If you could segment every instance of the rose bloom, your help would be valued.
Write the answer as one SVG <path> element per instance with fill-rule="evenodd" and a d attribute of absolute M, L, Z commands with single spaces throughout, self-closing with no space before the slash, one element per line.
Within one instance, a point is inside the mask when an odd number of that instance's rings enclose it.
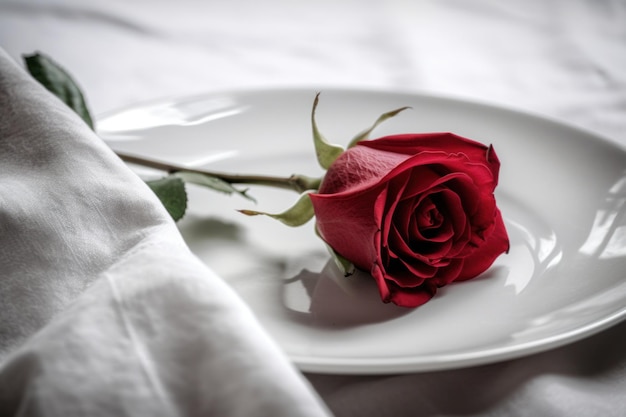
<path fill-rule="evenodd" d="M 359 269 L 370 272 L 376 281 L 383 301 L 407 307 L 415 307 L 423 304 L 433 297 L 438 288 L 455 281 L 469 280 L 489 268 L 497 257 L 509 249 L 509 239 L 494 196 L 500 164 L 492 147 L 449 133 L 395 135 L 360 142 L 340 155 L 327 171 L 318 192 L 311 195 L 320 235 L 336 252 L 350 261 Z"/>

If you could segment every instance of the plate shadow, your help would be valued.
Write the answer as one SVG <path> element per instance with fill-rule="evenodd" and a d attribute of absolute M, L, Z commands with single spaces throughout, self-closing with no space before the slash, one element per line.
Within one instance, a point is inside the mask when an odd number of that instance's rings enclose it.
<path fill-rule="evenodd" d="M 372 277 L 367 273 L 359 271 L 348 277 L 344 277 L 332 261 L 328 261 L 321 272 L 313 272 L 306 269 L 301 270 L 297 275 L 285 281 L 282 297 L 284 306 L 297 321 L 311 326 L 332 329 L 341 329 L 382 322 L 389 321 L 409 313 L 414 310 L 382 302 L 376 285 Z"/>

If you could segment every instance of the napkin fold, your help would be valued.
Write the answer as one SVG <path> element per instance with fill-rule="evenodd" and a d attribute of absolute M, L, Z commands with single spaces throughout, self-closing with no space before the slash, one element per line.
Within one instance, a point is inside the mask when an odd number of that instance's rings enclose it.
<path fill-rule="evenodd" d="M 67 107 L 44 90 L 0 49 L 0 415 L 45 416 L 179 416 L 192 415 L 241 416 L 320 416 L 329 414 L 325 406 L 262 328 L 238 295 L 189 251 L 172 220 L 148 187 Z"/>

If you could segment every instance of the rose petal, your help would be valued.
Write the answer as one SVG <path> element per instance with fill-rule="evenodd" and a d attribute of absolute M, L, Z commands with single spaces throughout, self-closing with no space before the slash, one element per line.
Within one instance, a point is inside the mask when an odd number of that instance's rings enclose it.
<path fill-rule="evenodd" d="M 386 303 L 391 301 L 391 292 L 389 288 L 388 283 L 384 277 L 382 268 L 375 262 L 372 266 L 370 273 L 374 279 L 377 284 L 381 298 Z"/>
<path fill-rule="evenodd" d="M 381 191 L 379 188 L 371 188 L 365 192 L 357 193 L 325 194 L 310 194 L 316 216 L 317 229 L 324 240 L 338 253 L 352 262 L 360 269 L 369 270 L 377 255 L 375 248 L 372 243 L 375 235 L 379 229 L 373 212 L 374 202 Z"/>
<path fill-rule="evenodd" d="M 416 199 L 409 201 L 403 202 L 399 207 L 395 214 L 397 219 L 394 222 L 405 237 L 405 240 L 412 242 L 422 241 L 443 242 L 450 237 L 445 235 L 451 228 L 445 224 L 445 218 L 439 211 L 436 205 L 430 198 L 430 196 L 424 196 L 424 200 Z"/>
<path fill-rule="evenodd" d="M 366 147 L 359 147 L 355 146 L 341 154 L 328 170 L 322 183 L 319 189 L 319 194 L 337 194 L 345 192 L 358 192 L 375 184 L 403 161 L 409 158 L 407 155 L 371 149 Z"/>
<path fill-rule="evenodd" d="M 435 294 L 437 290 L 437 286 L 434 283 L 426 282 L 422 285 L 411 288 L 399 288 L 392 283 L 389 283 L 387 291 L 388 291 L 387 296 L 384 300 L 387 302 L 392 302 L 399 306 L 410 308 L 414 308 L 424 304 L 430 300 Z"/>
<path fill-rule="evenodd" d="M 444 216 L 447 222 L 453 230 L 449 233 L 454 237 L 449 239 L 453 242 L 453 244 L 446 256 L 453 257 L 458 255 L 471 239 L 471 230 L 470 223 L 464 210 L 463 202 L 459 196 L 450 190 L 442 190 L 438 195 L 441 200 L 440 205 L 442 210 L 446 210 Z"/>
<path fill-rule="evenodd" d="M 418 282 L 414 280 L 433 277 L 437 272 L 437 267 L 433 266 L 429 258 L 421 254 L 413 252 L 403 240 L 398 238 L 398 242 L 394 242 L 393 250 L 388 250 L 383 253 L 381 258 L 385 267 L 385 278 L 394 280 L 399 284 L 408 284 Z M 398 233 L 395 229 L 391 233 Z M 389 256 L 384 257 L 385 253 Z"/>
<path fill-rule="evenodd" d="M 462 271 L 464 264 L 463 259 L 451 259 L 448 265 L 444 267 L 440 268 L 436 277 L 432 278 L 432 281 L 439 287 L 444 286 L 458 279 L 459 275 Z"/>
<path fill-rule="evenodd" d="M 422 207 L 418 207 L 414 210 L 415 214 L 414 217 L 417 228 L 422 231 L 423 234 L 429 231 L 436 230 L 440 228 L 444 222 L 444 218 L 436 205 L 435 205 L 430 198 L 429 201 L 423 203 Z M 436 239 L 436 236 L 431 237 Z"/>
<path fill-rule="evenodd" d="M 385 188 L 380 194 L 376 201 L 374 210 L 376 218 L 382 220 L 379 226 L 382 232 L 383 246 L 388 247 L 388 235 L 391 223 L 398 204 L 408 183 L 410 176 L 408 172 L 400 174 L 395 180 L 387 184 Z"/>
<path fill-rule="evenodd" d="M 410 199 L 426 192 L 438 184 L 441 179 L 441 174 L 436 172 L 431 169 L 430 165 L 421 165 L 422 161 L 418 158 L 410 158 L 408 163 L 403 165 L 411 166 L 410 173 L 411 177 L 407 189 L 403 195 L 403 199 Z"/>
<path fill-rule="evenodd" d="M 423 152 L 432 151 L 438 151 L 450 154 L 461 153 L 467 156 L 468 160 L 474 162 L 485 163 L 488 167 L 495 186 L 498 182 L 498 178 L 500 162 L 492 146 L 487 147 L 482 143 L 447 132 L 439 133 L 408 134 L 388 136 L 368 141 L 361 141 L 357 145 L 379 150 L 401 154 L 410 155 L 415 155 Z"/>
<path fill-rule="evenodd" d="M 437 274 L 438 268 L 425 264 L 421 264 L 422 269 L 408 269 L 402 260 L 394 260 L 394 261 L 385 266 L 383 273 L 384 277 L 387 281 L 391 281 L 402 287 L 412 287 L 420 285 L 426 280 L 430 279 Z"/>
<path fill-rule="evenodd" d="M 489 268 L 493 263 L 497 257 L 503 253 L 508 252 L 510 245 L 506 229 L 500 211 L 497 209 L 495 219 L 495 227 L 493 231 L 481 245 L 473 251 L 471 255 L 463 259 L 464 262 L 462 271 L 456 279 L 456 281 L 468 280 L 477 276 Z"/>
<path fill-rule="evenodd" d="M 406 242 L 395 227 L 390 232 L 390 238 L 391 246 L 387 248 L 389 253 L 395 258 L 401 259 L 405 263 L 409 263 L 418 271 L 420 267 L 415 265 L 423 264 L 435 266 L 437 262 L 446 256 L 452 244 L 451 242 L 433 243 L 426 241 Z M 421 274 L 421 276 L 433 276 L 429 275 Z"/>
<path fill-rule="evenodd" d="M 408 199 L 425 193 L 431 190 L 439 187 L 456 178 L 463 178 L 471 182 L 471 178 L 466 174 L 462 172 L 438 173 L 433 170 L 438 167 L 435 165 L 430 165 L 426 167 L 419 167 L 423 169 L 414 169 L 411 176 L 410 185 L 402 198 Z"/>

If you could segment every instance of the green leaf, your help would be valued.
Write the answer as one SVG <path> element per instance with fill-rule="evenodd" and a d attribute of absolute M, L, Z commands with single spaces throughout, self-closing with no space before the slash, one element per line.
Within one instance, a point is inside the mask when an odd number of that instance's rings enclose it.
<path fill-rule="evenodd" d="M 303 193 L 292 207 L 281 213 L 275 214 L 251 210 L 238 210 L 243 214 L 250 216 L 263 215 L 268 216 L 277 220 L 290 227 L 295 227 L 303 225 L 309 221 L 314 215 L 313 205 L 308 193 Z"/>
<path fill-rule="evenodd" d="M 78 85 L 69 74 L 59 65 L 47 56 L 37 53 L 30 55 L 24 55 L 25 63 L 30 74 L 41 84 L 48 90 L 59 98 L 79 115 L 89 126 L 93 131 L 94 127 L 94 123 L 87 106 L 86 101 Z"/>
<path fill-rule="evenodd" d="M 243 190 L 240 190 L 236 188 L 231 184 L 219 178 L 207 174 L 185 171 L 179 171 L 171 175 L 179 177 L 186 182 L 210 188 L 215 191 L 221 192 L 229 195 L 234 193 L 254 202 L 257 202 L 254 198 L 247 194 L 247 189 Z"/>
<path fill-rule="evenodd" d="M 407 106 L 405 107 L 399 108 L 395 110 L 390 111 L 381 115 L 375 122 L 371 127 L 356 135 L 349 143 L 348 148 L 355 146 L 359 141 L 368 139 L 372 131 L 379 125 L 383 122 L 390 118 L 395 116 L 401 112 L 405 110 L 411 108 Z"/>
<path fill-rule="evenodd" d="M 171 175 L 155 180 L 146 181 L 147 184 L 161 201 L 173 219 L 176 221 L 180 220 L 185 214 L 187 206 L 187 196 L 184 181 L 180 178 L 173 175 Z"/>
<path fill-rule="evenodd" d="M 315 98 L 311 114 L 311 120 L 313 133 L 314 145 L 318 161 L 321 167 L 327 170 L 340 154 L 344 152 L 344 148 L 339 145 L 330 144 L 320 133 L 315 120 L 315 113 L 319 100 L 319 92 L 315 97 Z"/>
<path fill-rule="evenodd" d="M 339 269 L 345 277 L 352 276 L 355 272 L 355 267 L 353 263 L 338 253 L 324 240 L 319 231 L 317 227 L 315 227 L 315 232 L 318 237 L 323 241 L 326 247 L 334 262 Z"/>

